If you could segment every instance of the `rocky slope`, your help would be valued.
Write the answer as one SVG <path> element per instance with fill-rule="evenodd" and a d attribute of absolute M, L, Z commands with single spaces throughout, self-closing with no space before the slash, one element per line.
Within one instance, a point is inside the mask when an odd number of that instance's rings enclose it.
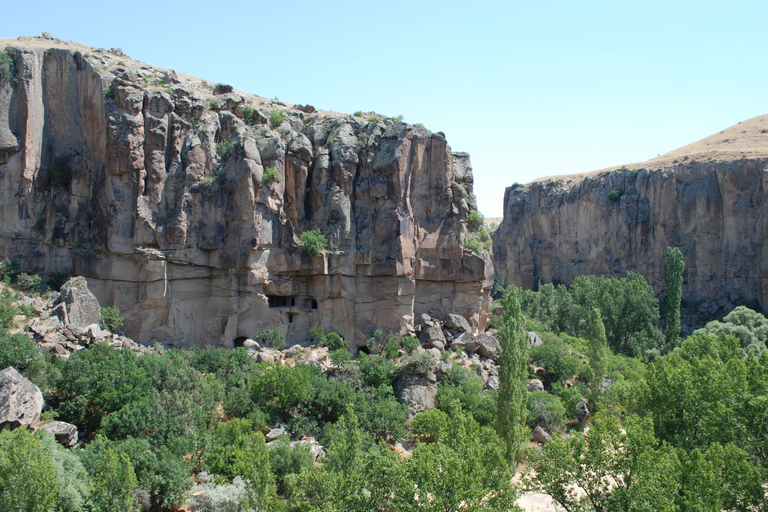
<path fill-rule="evenodd" d="M 749 156 L 736 159 L 724 150 L 738 140 L 722 133 L 690 146 L 692 157 L 679 150 L 632 169 L 624 168 L 582 176 L 557 177 L 507 188 L 504 203 L 505 218 L 494 235 L 494 255 L 498 273 L 504 271 L 508 282 L 531 288 L 540 279 L 544 282 L 560 281 L 567 283 L 577 276 L 587 274 L 619 276 L 630 270 L 645 275 L 659 295 L 663 292 L 664 251 L 666 246 L 678 246 L 682 251 L 686 265 L 682 294 L 692 312 L 707 317 L 729 310 L 736 304 L 759 302 L 764 309 L 768 299 L 768 256 L 766 220 L 768 213 L 768 123 L 756 118 L 729 129 L 752 141 L 748 147 L 738 149 Z"/>
<path fill-rule="evenodd" d="M 289 344 L 305 341 L 309 327 L 319 324 L 338 332 L 352 343 L 362 343 L 374 327 L 403 332 L 414 329 L 413 319 L 424 313 L 441 318 L 457 312 L 482 328 L 487 301 L 486 261 L 462 249 L 467 215 L 476 209 L 469 156 L 451 151 L 443 134 L 369 113 L 361 116 L 344 115 L 268 100 L 136 62 L 118 50 L 55 48 L 69 45 L 22 38 L 11 45 L 13 79 L 0 82 L 0 255 L 18 259 L 23 271 L 44 274 L 59 272 L 85 276 L 102 305 L 118 305 L 124 313 L 126 334 L 144 343 L 213 344 L 231 346 L 265 329 L 280 328 Z M 313 259 L 300 250 L 299 233 L 319 228 L 329 241 L 329 249 Z M 279 181 L 268 179 L 276 171 Z"/>

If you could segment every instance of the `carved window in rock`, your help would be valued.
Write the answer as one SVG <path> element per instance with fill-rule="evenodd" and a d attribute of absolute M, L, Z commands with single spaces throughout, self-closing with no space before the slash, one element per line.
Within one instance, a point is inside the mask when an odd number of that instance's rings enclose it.
<path fill-rule="evenodd" d="M 316 299 L 312 298 L 308 298 L 303 300 L 303 309 L 318 309 L 318 303 Z"/>
<path fill-rule="evenodd" d="M 269 308 L 296 307 L 296 298 L 291 296 L 285 296 L 267 295 Z"/>

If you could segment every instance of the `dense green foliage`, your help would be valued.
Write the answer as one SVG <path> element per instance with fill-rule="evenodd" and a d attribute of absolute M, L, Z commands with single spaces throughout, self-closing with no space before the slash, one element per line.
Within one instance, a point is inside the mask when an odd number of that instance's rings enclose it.
<path fill-rule="evenodd" d="M 665 251 L 664 280 L 665 278 L 665 294 L 666 298 L 665 309 L 666 333 L 667 341 L 671 346 L 675 346 L 680 336 L 681 325 L 680 316 L 680 308 L 682 296 L 682 283 L 683 279 L 684 263 L 682 254 L 678 248 L 667 247 Z"/>
<path fill-rule="evenodd" d="M 322 250 L 328 247 L 328 240 L 318 228 L 301 233 L 298 238 L 302 252 L 308 256 L 313 258 L 320 255 Z"/>
<path fill-rule="evenodd" d="M 504 311 L 499 331 L 500 349 L 501 353 L 498 359 L 499 369 L 499 384 L 497 408 L 497 430 L 506 444 L 505 457 L 509 464 L 520 457 L 526 434 L 523 427 L 527 415 L 526 408 L 528 345 L 528 339 L 523 330 L 523 318 L 520 302 L 520 294 L 517 288 L 509 287 L 502 301 Z"/>
<path fill-rule="evenodd" d="M 6 430 L 0 431 L 0 509 L 9 512 L 48 512 L 53 509 L 56 499 L 56 472 L 53 462 L 41 442 L 23 427 L 12 431 Z"/>
<path fill-rule="evenodd" d="M 274 182 L 280 182 L 280 176 L 277 170 L 273 167 L 265 167 L 263 175 L 263 182 L 268 184 Z"/>
<path fill-rule="evenodd" d="M 744 306 L 739 306 L 724 317 L 722 322 L 716 320 L 711 322 L 707 323 L 705 327 L 694 332 L 694 335 L 710 334 L 716 336 L 722 334 L 726 334 L 734 337 L 738 339 L 741 345 L 747 352 L 758 353 L 765 350 L 768 339 L 768 320 L 763 315 L 752 310 Z"/>
<path fill-rule="evenodd" d="M 7 50 L 2 50 L 0 53 L 0 84 L 6 81 L 14 79 L 15 69 L 13 55 Z"/>
<path fill-rule="evenodd" d="M 587 338 L 589 334 L 589 314 L 592 308 L 600 309 L 609 347 L 615 352 L 634 356 L 642 354 L 644 350 L 656 348 L 659 344 L 656 327 L 659 321 L 659 306 L 652 289 L 643 276 L 629 272 L 625 278 L 602 278 L 595 276 L 581 276 L 575 279 L 569 289 L 562 285 L 544 284 L 537 291 L 525 290 L 522 296 L 523 313 L 529 318 L 535 319 L 545 327 L 555 332 L 565 332 L 570 335 Z"/>
<path fill-rule="evenodd" d="M 276 128 L 283 123 L 285 119 L 285 115 L 284 111 L 280 110 L 273 110 L 270 115 L 269 123 L 272 128 Z"/>
<path fill-rule="evenodd" d="M 589 349 L 587 355 L 591 366 L 592 374 L 589 380 L 588 385 L 590 392 L 590 403 L 596 404 L 600 402 L 603 391 L 606 370 L 608 351 L 606 340 L 605 329 L 601 318 L 599 309 L 593 308 L 590 313 L 588 338 L 589 342 Z"/>
<path fill-rule="evenodd" d="M 102 307 L 101 310 L 102 320 L 104 324 L 109 330 L 114 332 L 118 329 L 123 326 L 123 319 L 119 308 L 115 306 L 109 307 Z"/>

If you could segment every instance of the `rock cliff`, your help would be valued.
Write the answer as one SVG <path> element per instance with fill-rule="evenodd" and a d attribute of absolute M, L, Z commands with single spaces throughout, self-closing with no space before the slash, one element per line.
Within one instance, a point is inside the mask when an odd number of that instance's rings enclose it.
<path fill-rule="evenodd" d="M 291 344 L 305 341 L 309 327 L 319 324 L 338 332 L 352 344 L 364 342 L 373 327 L 402 332 L 414 329 L 413 321 L 423 313 L 443 318 L 459 312 L 476 327 L 484 326 L 488 292 L 485 261 L 463 249 L 467 215 L 476 209 L 469 156 L 451 151 L 443 134 L 374 114 L 344 115 L 265 99 L 140 63 L 116 51 L 18 46 L 8 49 L 13 58 L 12 79 L 0 82 L 0 255 L 18 259 L 24 271 L 47 275 L 56 271 L 85 277 L 101 304 L 121 307 L 127 334 L 144 342 L 232 346 L 261 330 L 279 328 Z M 329 240 L 329 248 L 313 259 L 300 249 L 299 234 L 318 228 Z"/>
<path fill-rule="evenodd" d="M 560 177 L 507 188 L 504 201 L 504 219 L 494 236 L 494 255 L 498 272 L 505 271 L 507 282 L 532 288 L 537 280 L 569 282 L 579 275 L 621 276 L 628 271 L 638 272 L 647 277 L 657 293 L 663 295 L 664 250 L 667 245 L 681 248 L 686 265 L 683 284 L 683 297 L 693 311 L 710 318 L 732 308 L 734 304 L 759 302 L 764 308 L 768 299 L 768 245 L 768 225 L 768 158 L 747 158 L 734 161 L 711 160 L 702 163 L 684 156 L 663 167 L 614 170 L 585 176 Z"/>

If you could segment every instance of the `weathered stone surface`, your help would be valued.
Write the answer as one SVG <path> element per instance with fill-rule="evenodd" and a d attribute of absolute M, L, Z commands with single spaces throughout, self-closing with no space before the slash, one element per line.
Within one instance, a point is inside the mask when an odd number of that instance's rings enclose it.
<path fill-rule="evenodd" d="M 631 170 L 625 169 L 580 177 L 555 178 L 507 188 L 504 201 L 504 220 L 494 235 L 494 255 L 497 272 L 504 271 L 508 283 L 531 288 L 537 280 L 570 282 L 579 275 L 623 276 L 628 271 L 638 272 L 647 278 L 658 295 L 663 291 L 664 250 L 668 246 L 679 247 L 685 260 L 685 278 L 683 282 L 683 298 L 696 306 L 685 317 L 692 318 L 697 313 L 710 317 L 741 302 L 757 299 L 765 309 L 768 298 L 768 284 L 764 269 L 768 267 L 768 252 L 765 248 L 768 237 L 768 159 L 743 159 L 736 161 L 718 161 L 682 164 L 671 167 Z M 623 191 L 619 201 L 613 202 L 607 197 L 613 188 Z"/>
<path fill-rule="evenodd" d="M 539 379 L 529 379 L 528 381 L 527 388 L 529 392 L 543 391 L 544 390 L 544 386 L 541 380 Z"/>
<path fill-rule="evenodd" d="M 418 413 L 430 410 L 435 408 L 437 404 L 437 383 L 433 380 L 428 378 L 426 374 L 421 374 L 417 375 L 406 373 L 401 373 L 394 385 L 395 395 L 398 401 L 402 402 L 408 406 L 408 419 L 410 419 Z"/>
<path fill-rule="evenodd" d="M 532 332 L 528 332 L 529 342 L 529 348 L 532 348 L 540 346 L 544 344 L 544 342 L 541 338 L 537 333 L 530 331 Z"/>
<path fill-rule="evenodd" d="M 450 329 L 457 332 L 471 332 L 471 328 L 468 322 L 463 316 L 454 314 L 449 314 L 445 326 Z"/>
<path fill-rule="evenodd" d="M 484 333 L 477 336 L 476 339 L 478 347 L 478 352 L 483 356 L 495 360 L 497 357 L 500 346 L 499 341 L 496 336 L 488 333 Z"/>
<path fill-rule="evenodd" d="M 422 327 L 420 338 L 419 338 L 423 346 L 430 347 L 437 342 L 444 345 L 445 341 L 445 337 L 442 328 L 438 326 L 427 325 Z"/>
<path fill-rule="evenodd" d="M 533 441 L 538 443 L 545 444 L 550 442 L 550 436 L 541 426 L 537 426 L 532 433 L 532 437 Z"/>
<path fill-rule="evenodd" d="M 577 413 L 575 418 L 577 422 L 583 424 L 589 416 L 590 412 L 588 406 L 586 402 L 583 401 L 578 403 L 576 407 Z"/>
<path fill-rule="evenodd" d="M 96 329 L 100 330 L 98 326 L 102 321 L 101 311 L 101 307 L 98 300 L 89 289 L 85 278 L 81 277 L 76 277 L 71 279 L 62 286 L 60 297 L 58 303 L 62 306 L 56 312 L 64 317 L 59 318 L 61 322 L 75 329 L 88 329 L 91 325 L 96 324 Z"/>
<path fill-rule="evenodd" d="M 16 370 L 12 366 L 0 371 L 0 429 L 6 427 L 15 428 L 21 426 L 29 427 L 36 424 L 40 416 L 44 402 L 40 389 L 34 384 L 25 378 Z"/>
<path fill-rule="evenodd" d="M 354 347 L 365 342 L 364 329 L 371 326 L 401 333 L 414 331 L 414 319 L 425 313 L 444 319 L 450 312 L 464 316 L 472 327 L 483 330 L 488 302 L 487 262 L 463 249 L 467 220 L 475 198 L 455 193 L 456 185 L 473 186 L 468 156 L 452 153 L 443 134 L 384 118 L 374 122 L 354 116 L 296 110 L 278 102 L 220 88 L 215 98 L 201 81 L 131 61 L 108 52 L 88 57 L 62 49 L 19 48 L 15 58 L 19 81 L 5 83 L 0 91 L 0 132 L 13 135 L 0 159 L 0 171 L 7 186 L 0 194 L 0 255 L 21 260 L 23 271 L 46 275 L 58 271 L 84 276 L 102 306 L 119 306 L 125 320 L 123 328 L 130 337 L 150 346 L 157 342 L 188 346 L 212 344 L 231 347 L 238 338 L 254 338 L 259 331 L 279 328 L 289 345 L 306 342 L 309 328 L 318 324 L 337 331 Z M 329 239 L 329 250 L 312 259 L 301 252 L 299 233 L 318 228 Z M 66 155 L 73 180 L 52 194 L 48 172 L 52 156 Z M 274 109 L 285 113 L 284 122 L 273 131 L 268 122 Z M 231 156 L 223 158 L 215 151 L 218 141 L 232 142 Z M 156 79 L 172 85 L 171 92 L 143 85 Z M 254 111 L 249 125 L 240 117 L 248 100 Z M 112 84 L 115 97 L 106 98 L 103 91 Z M 32 229 L 40 217 L 46 220 L 44 229 Z M 264 179 L 268 167 L 278 179 Z M 99 322 L 92 318 L 79 325 Z"/>
<path fill-rule="evenodd" d="M 48 422 L 42 423 L 36 428 L 45 430 L 55 437 L 56 441 L 67 447 L 71 447 L 77 444 L 78 440 L 78 435 L 77 428 L 72 424 L 60 421 L 52 421 Z"/>

